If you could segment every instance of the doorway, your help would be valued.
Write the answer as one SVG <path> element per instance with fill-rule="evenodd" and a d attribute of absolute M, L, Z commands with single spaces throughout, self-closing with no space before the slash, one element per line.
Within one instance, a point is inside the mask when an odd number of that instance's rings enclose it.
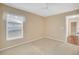
<path fill-rule="evenodd" d="M 67 16 L 66 19 L 66 42 L 69 42 L 67 43 L 78 45 L 79 44 L 78 40 L 79 41 L 78 39 L 79 35 L 79 15 L 73 15 L 71 16 Z"/>

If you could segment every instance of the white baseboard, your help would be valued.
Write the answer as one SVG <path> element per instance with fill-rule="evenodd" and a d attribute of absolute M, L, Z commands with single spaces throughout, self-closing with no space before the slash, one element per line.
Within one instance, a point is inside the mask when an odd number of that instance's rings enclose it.
<path fill-rule="evenodd" d="M 66 44 L 70 46 L 77 47 L 79 46 L 68 43 L 64 41 L 59 40 L 53 37 L 53 36 L 48 35 L 44 36 L 49 39 L 55 40 L 60 42 L 64 42 L 62 43 Z"/>
<path fill-rule="evenodd" d="M 66 42 L 61 40 L 60 40 L 56 38 L 53 36 L 49 35 L 45 35 L 45 39 L 46 38 L 58 41 L 62 42 Z"/>
<path fill-rule="evenodd" d="M 16 44 L 16 45 L 11 46 L 4 48 L 0 49 L 0 51 L 3 51 L 17 46 L 21 45 L 32 42 L 43 38 L 46 38 L 59 41 L 59 42 L 63 42 L 70 45 L 75 46 L 73 45 L 68 43 L 57 39 L 52 36 L 48 35 L 42 36 L 44 35 L 40 35 L 40 36 L 30 39 L 29 40 L 29 41 L 24 42 Z"/>
<path fill-rule="evenodd" d="M 35 38 L 29 39 L 29 41 L 24 42 L 16 44 L 16 45 L 11 46 L 3 48 L 0 49 L 0 51 L 2 51 L 15 47 L 21 45 L 32 42 L 43 38 L 43 36 L 41 35 Z"/>

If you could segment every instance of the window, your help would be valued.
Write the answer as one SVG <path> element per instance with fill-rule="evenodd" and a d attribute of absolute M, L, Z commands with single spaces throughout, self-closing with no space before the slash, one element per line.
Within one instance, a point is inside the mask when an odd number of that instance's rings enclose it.
<path fill-rule="evenodd" d="M 22 16 L 21 16 L 13 14 L 6 14 L 6 39 L 9 40 L 13 40 L 21 38 L 23 38 L 23 21 L 26 19 Z"/>

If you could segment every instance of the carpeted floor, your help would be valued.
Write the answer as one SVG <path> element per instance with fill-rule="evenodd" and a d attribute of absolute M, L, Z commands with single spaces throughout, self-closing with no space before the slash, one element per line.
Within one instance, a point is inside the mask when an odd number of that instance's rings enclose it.
<path fill-rule="evenodd" d="M 47 39 L 43 38 L 45 39 L 40 39 L 36 41 L 26 44 L 19 46 L 6 50 L 0 52 L 0 55 L 78 55 L 79 53 L 79 47 L 77 46 L 73 46 L 75 45 L 68 44 L 61 42 L 51 39 Z"/>

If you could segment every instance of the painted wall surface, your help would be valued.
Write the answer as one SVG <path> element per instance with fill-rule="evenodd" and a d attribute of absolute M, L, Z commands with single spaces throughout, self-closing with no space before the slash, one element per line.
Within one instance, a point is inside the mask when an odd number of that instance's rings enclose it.
<path fill-rule="evenodd" d="M 5 45 L 5 41 L 4 43 L 5 39 L 5 31 L 4 24 L 5 26 L 4 22 L 3 17 L 3 12 L 2 3 L 0 6 L 0 48 L 3 48 Z"/>
<path fill-rule="evenodd" d="M 44 23 L 43 22 L 45 22 L 43 21 L 43 17 L 40 17 L 40 16 L 27 12 L 20 10 L 2 4 L 0 4 L 0 48 L 2 45 L 3 47 L 7 47 L 8 46 L 14 45 L 18 43 L 25 42 L 26 41 L 27 42 L 27 41 L 30 41 L 34 39 L 38 38 L 44 35 L 42 35 L 44 31 L 43 29 L 44 28 Z M 23 27 L 23 30 L 24 30 L 24 38 L 23 39 L 18 39 L 13 41 L 6 41 L 6 36 L 5 36 L 6 35 L 6 19 L 4 19 L 4 22 L 2 16 L 3 13 L 7 12 L 7 13 L 13 13 L 18 15 L 22 15 L 26 17 L 26 20 L 24 21 L 24 27 Z M 3 10 L 1 10 L 1 7 Z M 3 43 L 3 42 L 5 42 Z M 6 43 L 4 44 L 4 43 Z M 4 45 L 4 46 L 3 45 Z"/>
<path fill-rule="evenodd" d="M 76 30 L 77 22 L 72 22 L 71 25 L 71 35 L 76 35 Z"/>
<path fill-rule="evenodd" d="M 66 34 L 66 20 L 65 16 L 77 14 L 79 14 L 79 10 L 77 10 L 73 11 L 60 14 L 52 16 L 51 16 L 44 18 L 40 16 L 27 12 L 20 10 L 19 10 L 15 8 L 10 7 L 2 4 L 0 4 L 0 48 L 6 47 L 8 46 L 17 45 L 15 44 L 23 42 L 27 41 L 25 42 L 40 38 L 41 37 L 46 38 L 50 38 L 56 40 L 65 42 L 66 36 L 65 38 Z M 5 18 L 4 21 L 2 17 L 3 13 L 4 12 L 13 13 L 18 15 L 22 15 L 26 17 L 26 21 L 24 21 L 24 28 L 23 26 L 24 34 L 24 38 L 23 39 L 19 39 L 12 41 L 6 41 L 6 22 Z"/>
<path fill-rule="evenodd" d="M 72 11 L 60 14 L 52 16 L 47 17 L 46 22 L 46 37 L 57 40 L 65 42 L 66 40 L 66 16 L 72 15 L 79 14 L 79 10 L 74 10 L 76 11 Z"/>

